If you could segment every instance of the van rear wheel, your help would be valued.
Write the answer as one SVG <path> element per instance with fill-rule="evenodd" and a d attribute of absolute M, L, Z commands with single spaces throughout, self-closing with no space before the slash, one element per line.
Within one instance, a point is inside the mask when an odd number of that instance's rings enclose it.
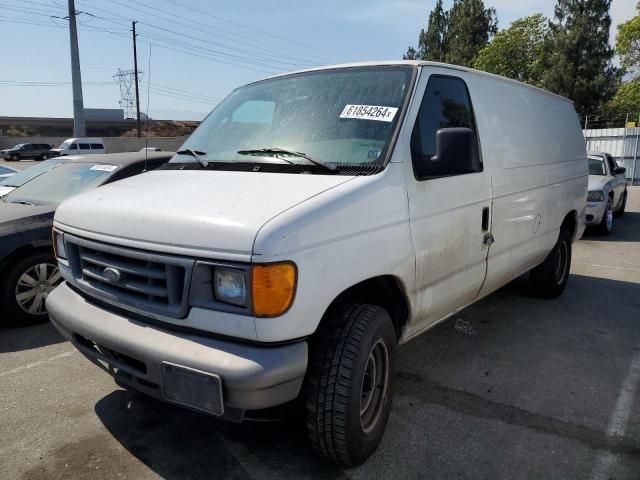
<path fill-rule="evenodd" d="M 572 249 L 571 236 L 566 229 L 562 228 L 559 235 L 558 241 L 543 263 L 536 267 L 530 271 L 530 279 L 534 291 L 539 297 L 552 299 L 559 297 L 565 289 L 568 279 L 570 271 Z"/>
<path fill-rule="evenodd" d="M 380 307 L 364 304 L 355 304 L 340 309 L 322 329 L 311 348 L 310 363 L 305 393 L 306 397 L 306 421 L 308 437 L 312 446 L 317 453 L 341 465 L 350 467 L 360 465 L 375 451 L 383 436 L 391 408 L 395 360 L 396 335 L 389 313 Z"/>

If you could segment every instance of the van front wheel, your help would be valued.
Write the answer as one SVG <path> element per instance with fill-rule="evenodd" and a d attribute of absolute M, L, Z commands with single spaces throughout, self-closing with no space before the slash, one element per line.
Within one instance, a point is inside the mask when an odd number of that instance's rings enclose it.
<path fill-rule="evenodd" d="M 538 296 L 551 299 L 559 297 L 565 289 L 569 276 L 571 261 L 571 236 L 565 229 L 561 229 L 557 243 L 552 250 L 543 263 L 531 270 L 530 274 L 530 278 L 534 291 Z"/>
<path fill-rule="evenodd" d="M 341 309 L 323 326 L 311 348 L 310 363 L 306 388 L 306 417 L 307 433 L 312 446 L 321 455 L 339 464 L 350 467 L 362 464 L 375 450 L 382 439 L 391 408 L 395 360 L 396 335 L 389 313 L 380 307 L 364 304 L 355 304 Z"/>

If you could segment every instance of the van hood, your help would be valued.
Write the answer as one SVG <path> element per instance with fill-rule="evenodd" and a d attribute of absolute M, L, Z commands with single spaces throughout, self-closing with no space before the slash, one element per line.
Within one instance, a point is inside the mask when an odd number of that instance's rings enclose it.
<path fill-rule="evenodd" d="M 150 172 L 113 183 L 73 197 L 59 205 L 54 220 L 63 231 L 66 226 L 81 231 L 112 238 L 114 243 L 124 243 L 128 240 L 159 247 L 163 245 L 184 250 L 196 250 L 225 256 L 250 255 L 257 232 L 266 222 L 286 210 L 312 197 L 354 178 L 349 176 L 248 172 L 166 170 Z"/>

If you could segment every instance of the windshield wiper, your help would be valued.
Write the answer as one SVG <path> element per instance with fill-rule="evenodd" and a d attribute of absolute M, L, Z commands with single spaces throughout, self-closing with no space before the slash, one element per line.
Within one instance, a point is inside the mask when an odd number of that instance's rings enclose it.
<path fill-rule="evenodd" d="M 33 206 L 36 205 L 35 203 L 24 200 L 20 200 L 16 201 L 10 201 L 10 203 L 17 204 Z"/>
<path fill-rule="evenodd" d="M 185 149 L 185 150 L 175 152 L 179 155 L 190 155 L 194 157 L 204 168 L 208 168 L 208 161 L 201 157 L 201 155 L 205 155 L 207 153 L 201 151 L 189 149 Z"/>
<path fill-rule="evenodd" d="M 331 172 L 337 172 L 338 170 L 336 166 L 313 158 L 303 152 L 299 152 L 283 149 L 276 147 L 270 147 L 272 148 L 252 149 L 236 151 L 238 154 L 243 155 L 270 154 L 278 156 L 279 155 L 289 155 L 302 158 Z"/>

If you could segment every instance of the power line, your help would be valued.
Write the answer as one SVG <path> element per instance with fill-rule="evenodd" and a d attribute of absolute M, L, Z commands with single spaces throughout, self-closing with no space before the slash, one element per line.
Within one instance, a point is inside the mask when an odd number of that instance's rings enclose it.
<path fill-rule="evenodd" d="M 214 32 L 215 36 L 219 38 L 226 38 L 219 32 L 227 33 L 235 37 L 239 37 L 240 41 L 236 38 L 232 39 L 227 39 L 233 42 L 232 48 L 237 48 L 237 44 L 247 45 L 253 48 L 260 48 L 261 52 L 265 50 L 265 41 L 253 40 L 248 38 L 244 35 L 216 27 L 209 24 L 180 15 L 175 13 L 160 9 L 156 6 L 152 6 L 144 3 L 138 0 L 128 0 L 138 5 L 141 5 L 151 10 L 150 14 L 166 21 L 168 20 L 154 12 L 161 12 L 169 16 L 172 24 L 177 23 L 193 30 L 193 25 L 199 25 Z M 286 58 L 295 59 L 309 64 L 309 60 L 314 57 L 321 62 L 327 62 L 326 58 L 322 58 L 317 55 L 317 50 L 314 48 L 314 55 L 307 54 L 303 57 L 292 55 L 287 49 Z M 175 18 L 179 18 L 189 23 L 176 22 Z M 115 4 L 124 5 L 116 0 L 108 0 Z M 138 9 L 140 11 L 147 13 L 146 11 Z M 283 58 L 281 53 L 279 58 Z M 275 47 L 281 49 L 283 47 Z"/>
<path fill-rule="evenodd" d="M 287 59 L 289 64 L 292 64 L 291 60 L 295 61 L 294 65 L 301 66 L 309 66 L 313 64 L 309 55 L 304 58 L 286 53 L 273 53 L 265 48 L 264 42 L 249 39 L 242 35 L 243 40 L 225 38 L 220 32 L 225 30 L 214 28 L 210 25 L 179 15 L 149 6 L 153 11 L 149 11 L 121 3 L 116 0 L 109 0 L 114 4 L 139 11 L 140 12 L 160 19 L 173 25 L 181 25 L 188 29 L 189 33 L 194 31 L 194 25 L 199 25 L 214 32 L 209 34 L 214 36 L 219 40 L 221 39 L 233 42 L 233 45 L 227 45 L 200 37 L 199 40 L 211 44 L 215 44 L 223 48 L 251 53 L 258 49 L 261 55 L 271 57 L 268 61 L 282 63 L 279 59 Z M 91 4 L 91 8 L 104 12 L 110 15 L 115 15 L 126 19 L 119 14 Z M 175 31 L 164 28 L 164 29 L 180 37 L 194 37 L 182 31 Z M 163 29 L 163 28 L 148 22 L 140 22 L 152 27 Z M 253 50 L 243 49 L 237 45 L 240 44 L 251 47 Z M 163 12 L 171 18 L 168 18 L 155 12 Z M 180 18 L 189 22 L 187 23 L 181 22 L 175 18 Z M 201 28 L 198 32 L 207 34 Z M 232 33 L 232 35 L 240 36 L 240 35 Z M 326 63 L 326 59 L 321 61 Z M 135 2 L 144 5 L 140 2 Z"/>
<path fill-rule="evenodd" d="M 341 57 L 346 59 L 353 60 L 348 57 L 324 50 L 320 49 L 315 46 L 308 45 L 300 42 L 291 40 L 280 36 L 244 25 L 238 22 L 235 22 L 213 14 L 196 9 L 190 6 L 189 9 L 192 11 L 220 21 L 234 25 L 247 30 L 251 31 L 298 46 L 306 48 L 317 52 L 318 51 L 334 56 Z M 184 8 L 184 5 L 179 4 L 173 0 L 165 0 L 165 2 L 170 3 L 179 7 Z"/>

